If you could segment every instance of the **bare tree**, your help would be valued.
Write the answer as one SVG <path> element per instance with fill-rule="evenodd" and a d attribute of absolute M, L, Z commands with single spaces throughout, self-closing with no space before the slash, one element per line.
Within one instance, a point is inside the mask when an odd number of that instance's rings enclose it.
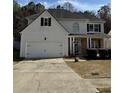
<path fill-rule="evenodd" d="M 98 11 L 98 16 L 105 21 L 104 27 L 105 33 L 108 33 L 111 29 L 111 10 L 110 5 L 105 5 L 101 7 Z"/>
<path fill-rule="evenodd" d="M 70 2 L 66 2 L 63 4 L 63 8 L 69 11 L 73 12 L 74 11 L 74 7 Z"/>

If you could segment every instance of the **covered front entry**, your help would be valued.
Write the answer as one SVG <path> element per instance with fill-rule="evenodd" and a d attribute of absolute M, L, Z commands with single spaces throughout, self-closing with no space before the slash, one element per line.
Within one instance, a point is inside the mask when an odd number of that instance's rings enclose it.
<path fill-rule="evenodd" d="M 95 37 L 85 36 L 72 36 L 68 37 L 68 55 L 71 56 L 86 56 L 87 55 L 86 50 L 89 49 L 93 49 L 104 48 L 104 38 L 100 37 L 102 38 L 98 37 Z"/>
<path fill-rule="evenodd" d="M 75 37 L 69 37 L 68 40 L 68 55 L 71 56 L 80 56 L 85 55 L 85 52 L 87 51 L 85 51 L 87 47 L 87 38 Z"/>

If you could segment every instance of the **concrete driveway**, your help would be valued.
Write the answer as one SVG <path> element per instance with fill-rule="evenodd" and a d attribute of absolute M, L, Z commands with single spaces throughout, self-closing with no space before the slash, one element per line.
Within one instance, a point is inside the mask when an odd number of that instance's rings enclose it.
<path fill-rule="evenodd" d="M 62 58 L 58 58 L 60 59 L 51 59 L 41 60 L 27 61 L 23 61 L 19 63 L 14 65 L 14 93 L 96 93 L 97 90 L 92 85 L 89 81 L 84 80 L 79 76 L 69 67 L 66 64 Z"/>

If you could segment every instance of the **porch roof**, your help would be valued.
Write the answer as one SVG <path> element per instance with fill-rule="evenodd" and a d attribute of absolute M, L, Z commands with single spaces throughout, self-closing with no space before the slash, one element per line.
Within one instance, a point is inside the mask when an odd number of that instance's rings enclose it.
<path fill-rule="evenodd" d="M 111 36 L 107 34 L 103 33 L 94 33 L 90 34 L 69 34 L 69 37 L 83 37 L 81 38 L 86 37 L 88 37 L 91 38 L 89 37 L 94 38 L 111 38 Z"/>

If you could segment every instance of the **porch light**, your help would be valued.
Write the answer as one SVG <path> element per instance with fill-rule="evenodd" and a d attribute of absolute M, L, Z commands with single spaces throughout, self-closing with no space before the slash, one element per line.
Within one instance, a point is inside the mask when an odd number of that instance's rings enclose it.
<path fill-rule="evenodd" d="M 96 56 L 99 57 L 100 57 L 99 50 L 97 50 L 97 52 Z"/>
<path fill-rule="evenodd" d="M 101 54 L 97 53 L 97 57 L 100 57 L 100 55 Z"/>

